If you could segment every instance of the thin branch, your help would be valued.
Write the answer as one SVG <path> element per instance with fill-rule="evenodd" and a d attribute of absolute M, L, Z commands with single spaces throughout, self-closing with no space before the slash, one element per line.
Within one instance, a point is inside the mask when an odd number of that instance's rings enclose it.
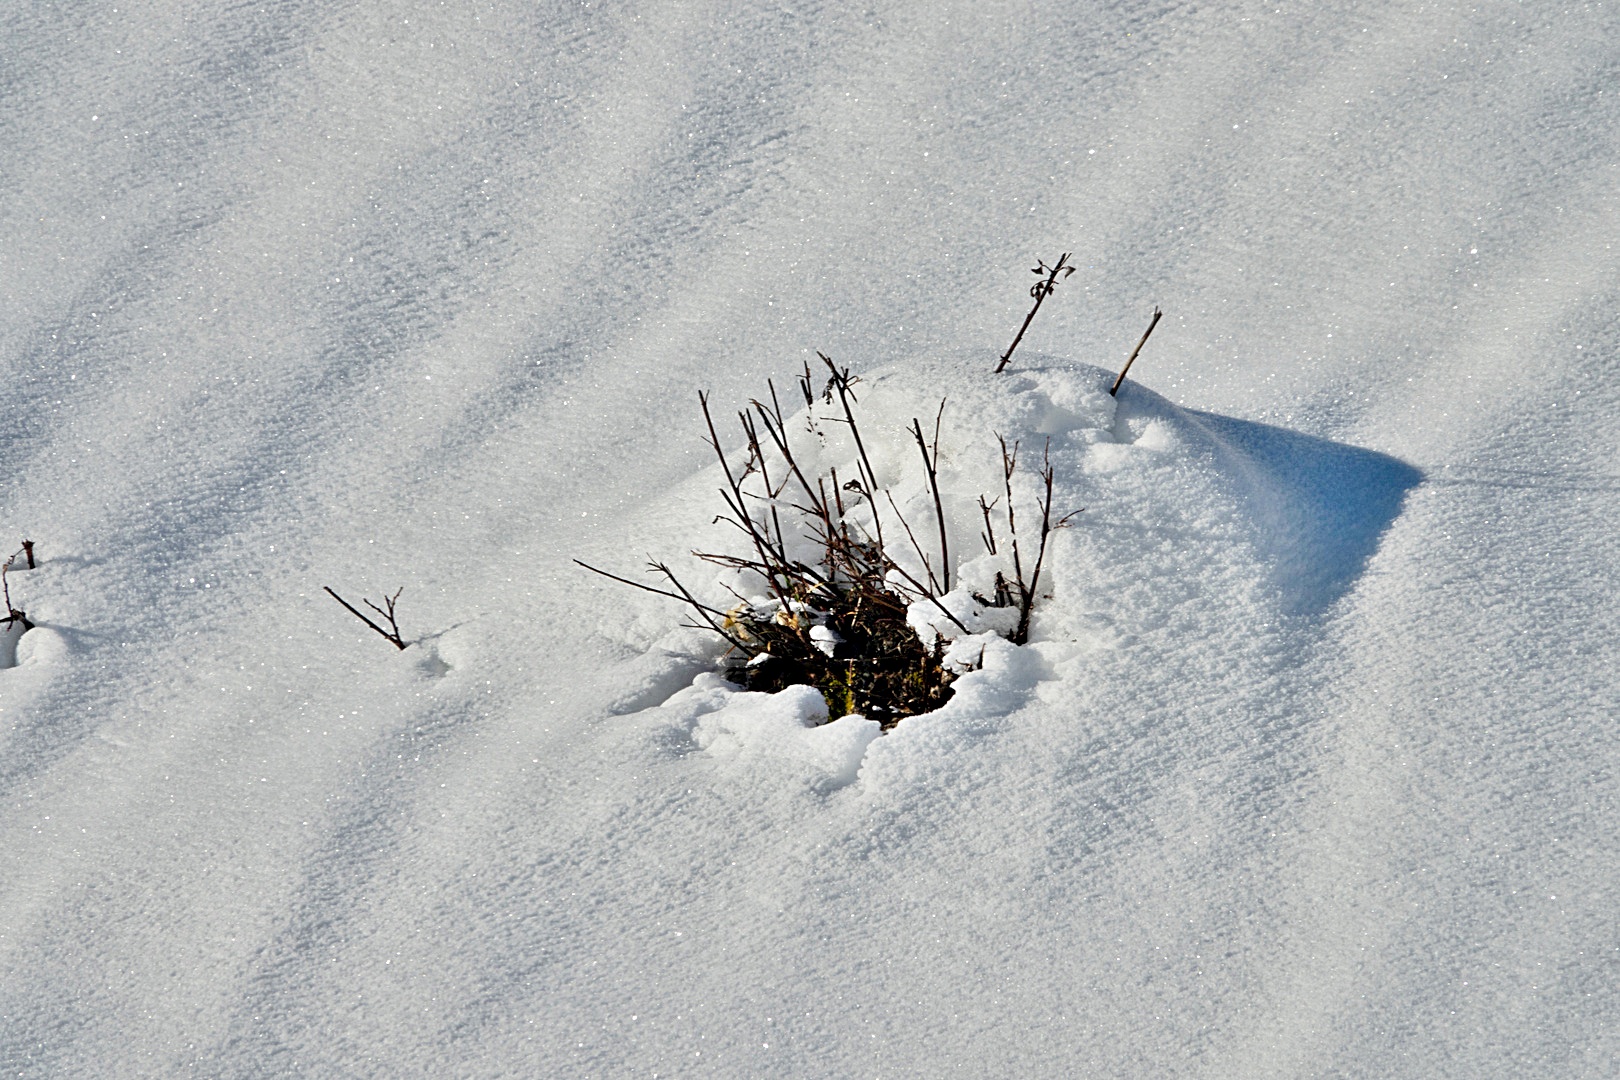
<path fill-rule="evenodd" d="M 1024 587 L 1024 583 L 1017 532 L 1011 481 L 1017 462 L 1019 442 L 1015 440 L 1010 451 L 1003 436 L 996 434 L 1001 447 L 1003 463 L 1005 493 L 1007 501 L 1006 513 L 1016 580 L 1021 591 Z"/>
<path fill-rule="evenodd" d="M 934 448 L 934 455 L 931 457 L 918 420 L 914 417 L 912 430 L 921 454 L 931 489 L 939 532 L 942 592 L 947 593 L 951 591 L 947 533 L 937 476 L 939 418 L 936 417 Z M 942 400 L 940 414 L 942 416 L 944 404 Z"/>
<path fill-rule="evenodd" d="M 738 413 L 740 423 L 744 431 L 752 460 L 755 464 L 765 486 L 767 506 L 775 532 L 776 542 L 776 551 L 782 554 L 785 562 L 786 545 L 781 525 L 779 512 L 775 504 L 775 500 L 781 489 L 774 486 L 770 477 L 767 461 L 758 437 L 757 428 L 751 416 L 744 410 Z M 768 528 L 765 535 L 770 535 Z"/>
<path fill-rule="evenodd" d="M 938 447 L 943 413 L 947 399 L 942 397 L 940 405 L 936 415 L 936 421 L 934 427 L 932 446 L 932 455 L 936 463 L 939 459 L 939 451 Z"/>
<path fill-rule="evenodd" d="M 719 614 L 701 603 L 682 585 L 667 565 L 653 562 L 652 567 L 661 572 L 681 594 L 681 598 L 698 612 L 715 632 L 751 657 L 758 651 L 751 649 L 745 642 L 729 633 L 711 617 L 711 613 Z"/>
<path fill-rule="evenodd" d="M 608 572 L 574 558 L 573 562 L 592 572 L 637 589 L 684 602 L 689 602 L 686 596 L 660 589 Z M 722 617 L 727 617 L 725 613 L 713 608 L 698 604 L 699 609 Z"/>
<path fill-rule="evenodd" d="M 877 481 L 854 417 L 851 405 L 853 395 L 850 389 L 852 383 L 847 369 L 840 371 L 831 359 L 824 354 L 818 354 L 832 373 L 831 385 L 836 389 L 845 417 L 857 447 L 860 465 L 864 471 L 868 502 L 872 505 L 876 537 L 880 547 L 883 543 L 881 520 L 875 500 L 875 493 L 878 487 Z"/>
<path fill-rule="evenodd" d="M 392 631 L 385 630 L 367 616 L 345 600 L 328 586 L 323 586 L 324 590 L 345 608 L 353 614 L 374 631 L 402 651 L 407 648 L 408 643 L 404 642 L 400 634 L 397 623 L 394 618 L 394 606 L 402 588 L 391 598 L 387 599 L 388 608 L 386 612 L 362 597 L 362 601 L 389 620 Z"/>
<path fill-rule="evenodd" d="M 812 488 L 792 452 L 788 439 L 785 421 L 775 395 L 774 386 L 771 387 L 774 410 L 769 410 L 756 400 L 753 404 L 764 424 L 767 435 L 782 456 L 790 471 L 813 504 L 811 510 L 817 516 L 826 517 L 824 493 L 818 495 L 818 489 Z"/>
<path fill-rule="evenodd" d="M 923 552 L 910 527 L 908 522 L 898 508 L 893 499 L 892 494 L 885 490 L 884 494 L 887 498 L 917 554 L 928 577 L 931 590 L 941 593 L 949 590 L 942 590 L 927 555 Z"/>
<path fill-rule="evenodd" d="M 1045 274 L 1045 279 L 1036 283 L 1030 290 L 1030 294 L 1034 299 L 1034 303 L 1010 346 L 993 371 L 999 374 L 1006 368 L 1013 354 L 1044 300 L 1054 289 L 1060 274 L 1065 278 L 1074 272 L 1076 268 L 1066 264 L 1071 253 L 1063 253 L 1055 265 L 1048 268 L 1043 260 L 1033 271 L 1037 276 Z"/>
<path fill-rule="evenodd" d="M 708 406 L 707 394 L 699 390 L 700 407 L 705 419 L 710 438 L 709 443 L 716 453 L 729 484 L 734 487 L 736 482 L 733 477 L 720 444 Z"/>
<path fill-rule="evenodd" d="M 649 563 L 650 567 L 664 574 L 681 591 L 677 593 L 650 586 L 600 569 L 575 558 L 574 563 L 592 572 L 637 589 L 679 601 L 692 607 L 704 620 L 708 629 L 712 630 L 738 648 L 752 656 L 752 652 L 746 644 L 723 629 L 721 625 L 715 622 L 713 617 L 717 616 L 722 620 L 729 618 L 728 614 L 698 602 L 679 582 L 665 564 Z"/>
<path fill-rule="evenodd" d="M 966 634 L 971 632 L 960 619 L 945 607 L 939 597 L 925 588 L 908 572 L 902 566 L 890 560 L 888 566 L 901 575 L 904 580 L 914 588 L 919 596 L 930 601 L 953 623 Z"/>
<path fill-rule="evenodd" d="M 739 479 L 734 476 L 724 457 L 708 405 L 707 395 L 699 392 L 700 405 L 710 434 L 710 440 L 721 462 L 730 492 L 722 490 L 721 494 L 738 518 L 736 523 L 747 533 L 754 544 L 762 564 L 771 569 L 766 574 L 768 586 L 786 608 L 789 598 L 774 568 L 786 562 L 785 554 L 773 558 L 771 541 L 747 512 Z"/>
<path fill-rule="evenodd" d="M 6 612 L 2 620 L 8 630 L 20 622 L 24 632 L 34 627 L 33 623 L 27 619 L 26 614 L 13 605 L 9 593 L 9 584 L 8 575 L 14 565 L 18 555 L 26 554 L 30 569 L 34 567 L 32 552 L 32 542 L 24 540 L 22 549 L 8 557 L 0 567 L 0 588 Z"/>
<path fill-rule="evenodd" d="M 1042 516 L 1039 546 L 1030 582 L 1021 599 L 1019 623 L 1013 641 L 1017 644 L 1026 644 L 1034 601 L 1038 594 L 1038 586 L 1049 535 L 1053 530 L 1066 527 L 1084 508 L 1068 513 L 1054 525 L 1050 517 L 1053 494 L 1054 470 L 1049 457 L 1050 441 L 1048 437 L 1043 455 L 1043 469 L 1041 473 L 1044 489 L 1040 504 Z"/>
<path fill-rule="evenodd" d="M 1117 392 L 1125 379 L 1126 375 L 1163 314 L 1156 305 L 1148 327 L 1130 355 L 1109 392 L 1111 396 L 1117 396 Z"/>
<path fill-rule="evenodd" d="M 985 531 L 981 533 L 981 537 L 990 555 L 998 554 L 997 545 L 991 515 L 995 502 L 987 503 L 982 493 L 977 502 L 981 510 L 985 524 Z"/>
<path fill-rule="evenodd" d="M 402 586 L 393 596 L 384 598 L 388 609 L 380 608 L 374 603 L 363 597 L 363 602 L 379 615 L 389 620 L 390 624 L 394 627 L 397 634 L 397 621 L 395 617 L 395 607 L 398 598 L 403 592 Z"/>

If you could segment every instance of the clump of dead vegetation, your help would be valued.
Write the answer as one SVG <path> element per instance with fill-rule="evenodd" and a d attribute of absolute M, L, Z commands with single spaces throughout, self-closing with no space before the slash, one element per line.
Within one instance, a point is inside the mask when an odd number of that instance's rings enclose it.
<path fill-rule="evenodd" d="M 743 446 L 741 462 L 727 456 L 705 394 L 698 394 L 708 438 L 723 470 L 722 511 L 715 519 L 738 530 L 742 553 L 694 552 L 695 557 L 728 570 L 733 601 L 717 606 L 699 599 L 663 561 L 647 564 L 667 587 L 645 584 L 578 561 L 581 566 L 618 582 L 682 602 L 696 621 L 685 625 L 711 630 L 729 646 L 723 663 L 730 678 L 753 690 L 773 692 L 801 683 L 821 690 L 831 719 L 857 712 L 890 728 L 904 717 L 935 710 L 951 696 L 953 681 L 983 659 L 960 656 L 947 638 L 972 637 L 963 615 L 982 627 L 993 626 L 1014 644 L 1027 644 L 1051 535 L 1082 511 L 1053 515 L 1054 474 L 1048 438 L 1039 469 L 1033 531 L 1013 503 L 1021 446 L 999 436 L 1003 491 L 978 498 L 985 551 L 1005 560 L 989 596 L 955 587 L 944 501 L 939 490 L 940 430 L 946 403 L 942 400 L 929 433 L 915 416 L 908 431 L 922 463 L 933 522 L 914 524 L 876 475 L 857 416 L 857 377 L 820 353 L 827 380 L 818 395 L 819 376 L 807 363 L 798 380 L 810 432 L 820 438 L 822 423 L 843 426 L 853 447 L 853 475 L 806 469 L 790 440 L 789 420 L 771 382 L 767 400 L 754 400 L 736 415 Z M 1032 306 L 994 371 L 1003 373 L 1046 298 L 1076 270 L 1065 252 L 1052 264 L 1037 262 Z M 1158 308 L 1109 392 L 1115 394 L 1161 317 Z"/>
<path fill-rule="evenodd" d="M 854 448 L 853 476 L 808 471 L 794 448 L 787 417 L 775 388 L 737 415 L 744 448 L 740 464 L 728 458 L 705 394 L 698 395 L 709 442 L 722 467 L 722 511 L 715 520 L 732 526 L 744 540 L 741 553 L 692 552 L 752 586 L 747 592 L 732 585 L 734 603 L 722 608 L 700 601 L 664 562 L 648 564 L 669 588 L 643 584 L 580 562 L 585 568 L 614 580 L 683 602 L 697 620 L 690 624 L 713 631 L 728 644 L 728 675 L 750 689 L 772 692 L 797 684 L 813 685 L 826 697 L 830 719 L 856 712 L 889 728 L 906 716 L 935 710 L 949 698 L 952 681 L 974 664 L 949 658 L 945 633 L 925 641 L 907 614 L 921 604 L 961 636 L 971 632 L 946 599 L 953 592 L 952 561 L 938 471 L 942 403 L 929 432 L 917 417 L 908 429 L 926 476 L 933 521 L 914 526 L 876 474 L 858 418 L 857 378 L 822 354 L 828 379 L 818 396 L 815 375 L 807 364 L 798 381 L 811 431 L 819 422 L 843 425 Z M 985 524 L 982 540 L 992 555 L 1009 548 L 1011 577 L 998 573 L 994 597 L 972 596 L 983 607 L 1017 609 L 1013 641 L 1026 641 L 1049 536 L 1073 516 L 1052 518 L 1052 465 L 1045 465 L 1034 560 L 1027 562 L 1012 501 L 1012 478 L 1019 447 L 1002 442 L 1005 491 L 993 501 L 979 500 Z"/>

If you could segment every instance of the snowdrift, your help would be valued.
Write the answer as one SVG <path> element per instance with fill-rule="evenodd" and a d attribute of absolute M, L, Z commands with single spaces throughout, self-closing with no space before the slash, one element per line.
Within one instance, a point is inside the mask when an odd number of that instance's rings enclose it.
<path fill-rule="evenodd" d="M 752 772 L 767 758 L 825 791 L 852 783 L 897 784 L 910 772 L 927 773 L 928 742 L 989 732 L 1035 696 L 1051 702 L 1082 699 L 1094 671 L 1128 659 L 1145 641 L 1158 651 L 1203 651 L 1206 639 L 1259 641 L 1326 610 L 1353 586 L 1420 471 L 1387 456 L 1270 427 L 1181 408 L 1129 381 L 1111 397 L 1112 372 L 1045 356 L 993 376 L 978 353 L 918 356 L 868 373 L 856 385 L 861 427 L 878 476 L 908 521 L 933 522 L 924 470 L 909 432 L 914 419 L 944 415 L 938 472 L 958 584 L 942 601 L 966 626 L 958 627 L 926 599 L 913 602 L 910 616 L 924 642 L 941 637 L 977 668 L 958 679 L 952 699 L 936 712 L 900 721 L 900 730 L 879 744 L 877 722 L 851 715 L 827 725 L 827 708 L 817 692 L 801 685 L 774 695 L 741 691 L 709 672 L 651 712 L 668 745 L 688 744 Z M 996 613 L 971 598 L 991 593 L 998 568 L 1012 576 L 1004 534 L 998 555 L 987 552 L 979 498 L 996 498 L 1003 481 L 999 439 L 1055 469 L 1054 516 L 1084 510 L 1055 536 L 1028 646 L 1018 647 L 980 625 Z M 857 475 L 854 446 L 830 403 L 794 414 L 788 426 L 808 475 Z M 715 465 L 651 511 L 654 520 L 684 519 L 721 480 Z M 921 580 L 920 553 L 891 523 L 889 548 Z M 658 643 L 654 656 L 702 655 L 702 644 L 679 632 Z M 704 599 L 722 608 L 747 585 L 732 573 Z M 1015 495 L 1025 500 L 1025 559 L 1030 558 L 1031 477 L 1026 463 Z M 717 537 L 709 531 L 689 536 L 690 550 L 715 550 Z M 1065 720 L 1080 732 L 1088 721 L 1079 711 Z M 702 575 L 707 564 L 686 560 L 687 574 Z M 678 661 L 653 680 L 666 683 Z"/>

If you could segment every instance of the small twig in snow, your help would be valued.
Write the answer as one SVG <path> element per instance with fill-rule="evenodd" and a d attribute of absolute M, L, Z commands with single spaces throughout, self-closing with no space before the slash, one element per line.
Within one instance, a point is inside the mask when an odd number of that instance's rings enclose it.
<path fill-rule="evenodd" d="M 1044 300 L 1053 291 L 1061 273 L 1064 278 L 1073 273 L 1076 268 L 1066 263 L 1071 253 L 1063 253 L 1055 265 L 1049 267 L 1042 261 L 1031 271 L 1038 276 L 1044 275 L 1044 279 L 1037 282 L 1030 290 L 1030 294 L 1034 299 L 1034 303 L 1013 341 L 993 371 L 998 374 L 1006 368 L 1013 354 Z"/>
<path fill-rule="evenodd" d="M 345 600 L 328 586 L 322 586 L 325 591 L 374 631 L 402 651 L 407 648 L 408 643 L 403 640 L 397 623 L 395 608 L 398 598 L 402 593 L 402 587 L 391 597 L 385 598 L 386 610 L 377 606 L 366 598 L 362 598 L 363 602 L 380 616 L 387 620 L 390 629 L 386 630 Z"/>
<path fill-rule="evenodd" d="M 1126 375 L 1160 319 L 1163 313 L 1156 307 L 1146 330 L 1130 355 L 1109 392 L 1111 396 L 1117 396 L 1117 392 L 1125 379 Z"/>

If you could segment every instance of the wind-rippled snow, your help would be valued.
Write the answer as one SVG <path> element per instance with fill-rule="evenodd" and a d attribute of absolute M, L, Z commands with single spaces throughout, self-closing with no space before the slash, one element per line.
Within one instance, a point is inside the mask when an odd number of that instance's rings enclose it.
<path fill-rule="evenodd" d="M 1004 4 L 316 4 L 13 5 L 0 14 L 0 419 L 2 547 L 33 539 L 41 565 L 7 580 L 34 623 L 0 677 L 0 1070 L 13 1075 L 1612 1076 L 1620 1047 L 1614 921 L 1620 548 L 1617 17 L 1608 5 Z M 628 569 L 700 543 L 717 508 L 695 391 L 723 417 L 821 352 L 948 406 L 946 437 L 984 451 L 999 394 L 1044 394 L 1054 412 L 1023 415 L 1087 510 L 1058 540 L 1033 646 L 998 648 L 946 709 L 876 738 L 856 720 L 816 729 L 813 699 L 760 705 L 713 682 L 676 605 L 592 578 L 570 560 Z M 1000 383 L 987 374 L 1029 308 L 1030 266 L 1069 250 L 1079 270 L 1048 299 Z M 1157 303 L 1165 312 L 1100 439 L 1058 443 L 1081 428 Z M 400 653 L 330 601 L 320 587 L 379 601 L 402 585 Z"/>

